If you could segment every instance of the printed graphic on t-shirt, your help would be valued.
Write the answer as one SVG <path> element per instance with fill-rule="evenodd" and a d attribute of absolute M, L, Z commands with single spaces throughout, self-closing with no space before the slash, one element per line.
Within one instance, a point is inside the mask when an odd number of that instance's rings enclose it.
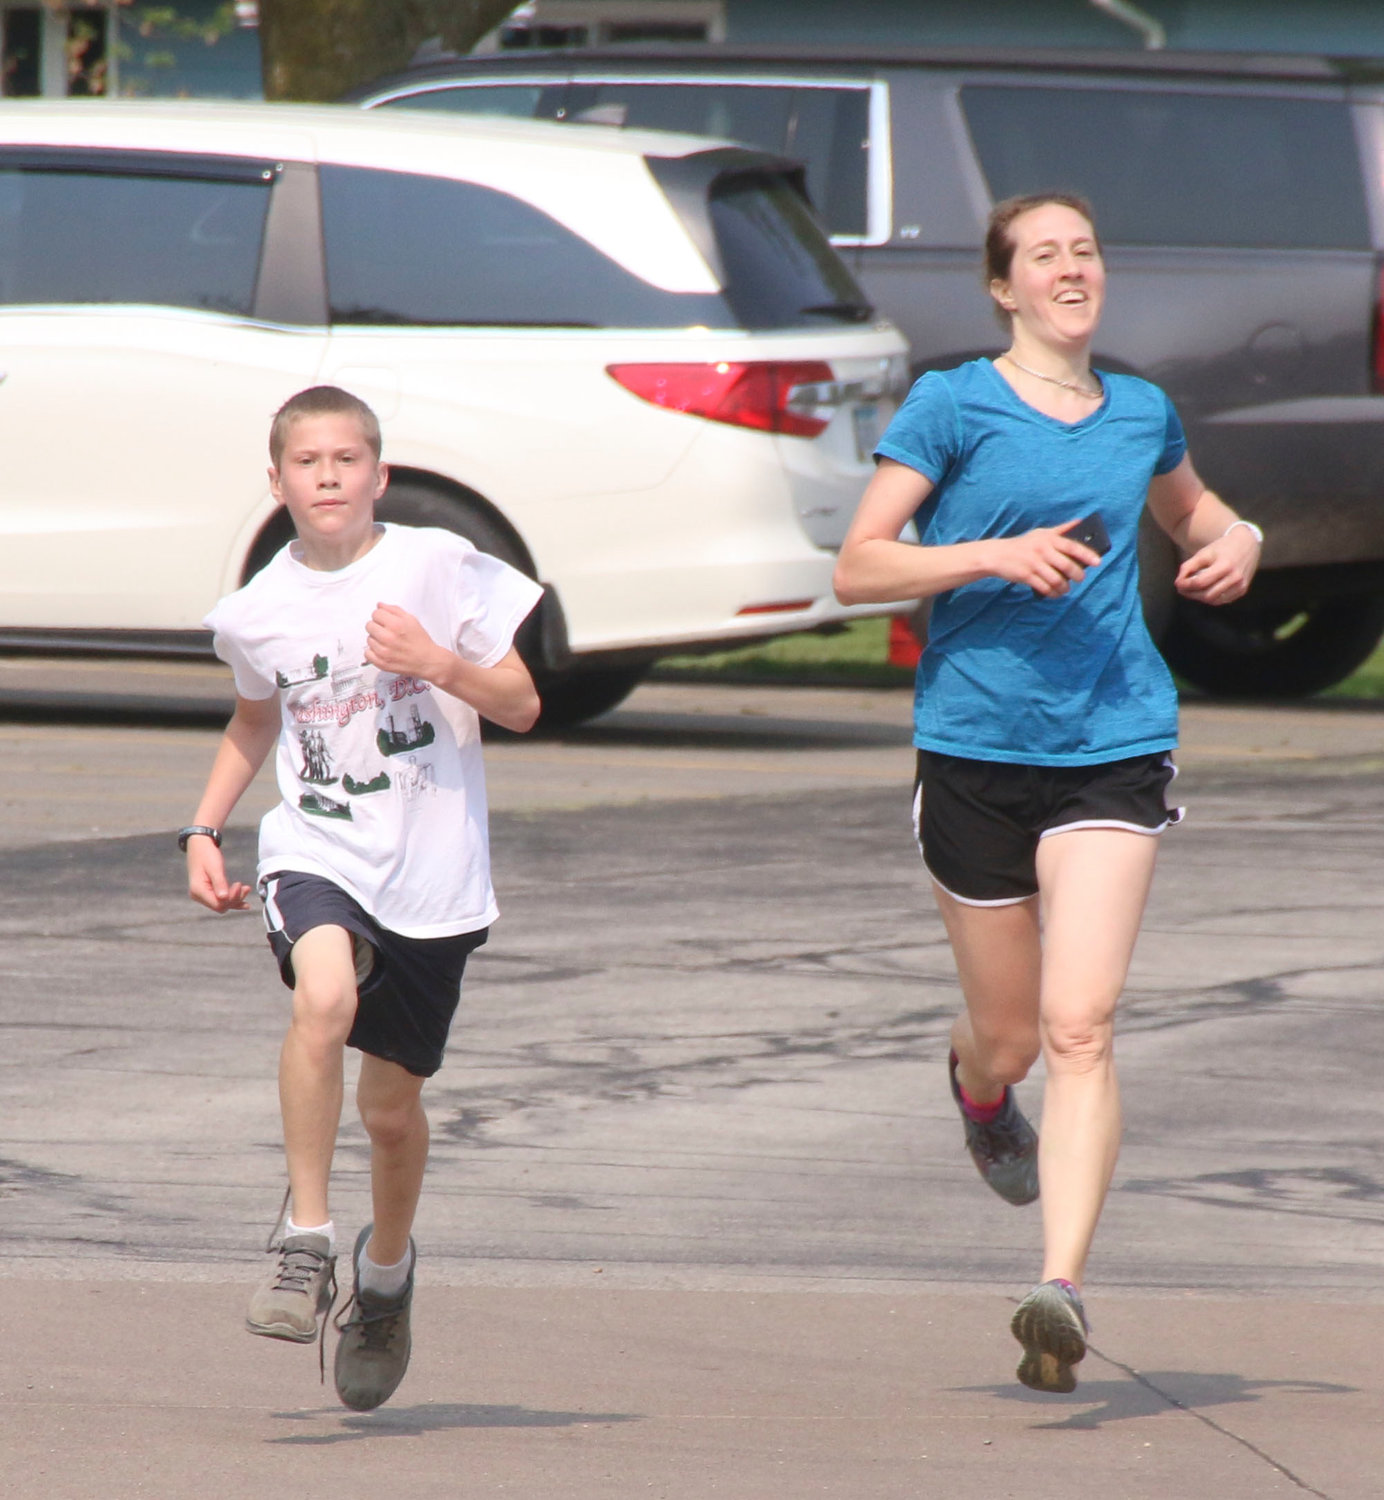
<path fill-rule="evenodd" d="M 387 756 L 394 756 L 432 744 L 435 738 L 435 729 L 431 721 L 422 719 L 416 705 L 411 705 L 407 716 L 390 714 L 377 734 L 377 744 L 381 754 Z"/>
<path fill-rule="evenodd" d="M 344 773 L 342 779 L 343 789 L 353 796 L 362 796 L 388 789 L 391 783 L 388 772 L 382 771 L 369 781 L 358 781 L 348 773 Z"/>
<path fill-rule="evenodd" d="M 317 729 L 304 729 L 299 732 L 299 743 L 302 754 L 303 764 L 299 772 L 300 779 L 311 784 L 326 785 L 333 783 L 339 779 L 332 769 L 331 761 L 322 732 Z"/>
<path fill-rule="evenodd" d="M 286 671 L 276 669 L 275 680 L 279 689 L 287 689 L 291 687 L 322 680 L 327 676 L 329 665 L 327 655 L 314 655 L 310 666 L 291 668 Z"/>
<path fill-rule="evenodd" d="M 294 768 L 303 788 L 298 797 L 299 810 L 310 816 L 352 821 L 351 800 L 395 789 L 405 804 L 436 792 L 437 781 L 432 759 L 420 759 L 417 753 L 436 742 L 437 726 L 419 709 L 418 698 L 431 693 L 431 684 L 408 675 L 383 674 L 362 660 L 359 644 L 338 639 L 334 648 L 313 652 L 310 666 L 275 668 L 275 679 L 285 692 L 285 711 L 297 730 L 298 754 Z M 394 776 L 379 764 L 378 757 L 406 757 Z M 341 795 L 327 795 L 326 787 L 339 787 Z"/>
<path fill-rule="evenodd" d="M 377 670 L 362 658 L 353 664 L 339 663 L 332 668 L 330 675 L 333 696 L 337 698 L 349 698 L 361 690 L 368 674 L 378 675 Z"/>
<path fill-rule="evenodd" d="M 405 801 L 415 801 L 425 796 L 435 795 L 437 788 L 434 768 L 431 762 L 420 763 L 416 756 L 408 756 L 398 771 L 398 785 L 401 795 Z"/>
<path fill-rule="evenodd" d="M 309 792 L 301 795 L 299 799 L 299 809 L 305 813 L 323 817 L 345 820 L 353 820 L 353 814 L 349 805 L 327 796 L 323 793 Z"/>

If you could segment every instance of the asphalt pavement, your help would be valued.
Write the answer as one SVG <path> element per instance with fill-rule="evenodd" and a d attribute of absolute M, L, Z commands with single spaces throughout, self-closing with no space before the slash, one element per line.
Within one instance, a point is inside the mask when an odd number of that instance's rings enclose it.
<path fill-rule="evenodd" d="M 1384 1038 L 1384 712 L 1368 707 L 1186 707 L 1179 788 L 1190 818 L 1168 836 L 1124 1008 L 1119 1050 L 1128 1133 L 1087 1284 L 1094 1335 L 1075 1396 L 1043 1398 L 1016 1385 L 1008 1315 L 1037 1272 L 1038 1218 L 989 1196 L 964 1155 L 943 1069 L 955 979 L 906 828 L 910 756 L 905 693 L 650 684 L 601 722 L 555 739 L 498 738 L 488 747 L 501 923 L 473 963 L 447 1064 L 427 1090 L 435 1144 L 422 1212 L 415 1363 L 393 1403 L 361 1417 L 319 1386 L 314 1351 L 248 1337 L 239 1325 L 283 1183 L 272 1073 L 285 1010 L 256 918 L 214 918 L 186 902 L 168 830 L 187 820 L 214 747 L 226 682 L 186 667 L 119 675 L 0 668 L 0 972 L 0 1492 L 7 1497 L 262 1496 L 271 1486 L 428 1495 L 878 1500 L 922 1496 L 1373 1500 L 1383 1488 L 1384 1101 L 1372 1075 Z M 368 1208 L 363 1134 L 345 1126 L 334 1210 L 348 1244 Z M 254 816 L 274 793 L 262 780 L 227 842 L 234 864 L 251 868 Z"/>

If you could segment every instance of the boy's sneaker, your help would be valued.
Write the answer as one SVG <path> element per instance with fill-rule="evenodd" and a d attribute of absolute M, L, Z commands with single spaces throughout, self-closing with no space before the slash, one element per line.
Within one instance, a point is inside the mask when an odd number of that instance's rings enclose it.
<path fill-rule="evenodd" d="M 253 1334 L 311 1344 L 318 1336 L 318 1318 L 329 1313 L 336 1296 L 335 1261 L 327 1235 L 309 1233 L 284 1237 L 271 1251 L 276 1257 L 274 1269 L 252 1295 L 246 1321 L 247 1329 Z"/>
<path fill-rule="evenodd" d="M 1072 1367 L 1084 1357 L 1089 1329 L 1080 1295 L 1071 1283 L 1061 1278 L 1037 1285 L 1021 1302 L 1011 1321 L 1011 1331 L 1025 1349 L 1016 1373 L 1020 1382 L 1033 1389 L 1046 1392 L 1069 1393 L 1075 1390 L 1077 1382 Z"/>
<path fill-rule="evenodd" d="M 370 1411 L 381 1405 L 394 1393 L 407 1371 L 411 1350 L 410 1312 L 414 1286 L 415 1247 L 411 1238 L 408 1246 L 413 1260 L 405 1287 L 396 1297 L 384 1298 L 360 1287 L 359 1261 L 371 1236 L 373 1225 L 367 1225 L 356 1239 L 352 1259 L 355 1283 L 352 1297 L 334 1320 L 340 1332 L 334 1363 L 335 1386 L 342 1403 L 357 1411 Z"/>
<path fill-rule="evenodd" d="M 1011 1204 L 1022 1207 L 1039 1197 L 1038 1163 L 1038 1136 L 1019 1109 L 1012 1088 L 1006 1086 L 1000 1110 L 992 1121 L 982 1122 L 972 1119 L 965 1111 L 956 1072 L 958 1059 L 953 1051 L 949 1058 L 949 1076 L 952 1095 L 963 1118 L 966 1146 L 981 1176 L 994 1191 Z"/>

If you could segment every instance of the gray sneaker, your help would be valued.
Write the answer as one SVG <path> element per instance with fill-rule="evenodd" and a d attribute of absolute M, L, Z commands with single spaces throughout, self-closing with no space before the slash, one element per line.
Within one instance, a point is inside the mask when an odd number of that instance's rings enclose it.
<path fill-rule="evenodd" d="M 286 1237 L 270 1250 L 276 1256 L 274 1269 L 252 1295 L 246 1321 L 247 1329 L 254 1334 L 304 1343 L 314 1342 L 318 1335 L 318 1319 L 329 1313 L 336 1296 L 335 1261 L 328 1236 L 310 1233 Z"/>
<path fill-rule="evenodd" d="M 1022 1300 L 1011 1321 L 1011 1332 L 1025 1349 L 1016 1373 L 1020 1382 L 1033 1389 L 1046 1392 L 1069 1393 L 1075 1390 L 1077 1382 L 1072 1367 L 1084 1358 L 1089 1328 L 1080 1294 L 1069 1281 L 1057 1279 L 1038 1285 Z"/>
<path fill-rule="evenodd" d="M 1040 1196 L 1037 1161 L 1038 1135 L 1018 1107 L 1012 1088 L 1005 1087 L 1001 1108 L 992 1122 L 977 1122 L 965 1112 L 956 1073 L 957 1057 L 954 1051 L 949 1055 L 949 1075 L 952 1094 L 963 1119 L 966 1146 L 981 1176 L 996 1193 L 1014 1206 L 1024 1206 Z"/>
<path fill-rule="evenodd" d="M 352 1297 L 334 1320 L 340 1333 L 335 1356 L 334 1373 L 337 1392 L 342 1403 L 357 1411 L 371 1411 L 389 1399 L 401 1382 L 408 1367 L 411 1350 L 410 1316 L 417 1251 L 411 1238 L 408 1245 L 413 1259 L 404 1289 L 395 1297 L 384 1298 L 360 1288 L 359 1262 L 374 1227 L 368 1224 L 356 1239 L 352 1259 L 355 1283 Z"/>

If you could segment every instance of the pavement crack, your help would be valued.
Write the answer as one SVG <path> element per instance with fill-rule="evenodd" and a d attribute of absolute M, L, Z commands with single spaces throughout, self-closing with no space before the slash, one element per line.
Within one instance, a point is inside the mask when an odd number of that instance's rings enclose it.
<path fill-rule="evenodd" d="M 1159 1386 L 1156 1382 L 1133 1367 L 1099 1349 L 1094 1345 L 1090 1345 L 1090 1351 L 1109 1364 L 1125 1373 L 1128 1377 L 1174 1409 L 1189 1416 L 1218 1435 L 1241 1447 L 1298 1488 L 1302 1493 L 1320 1500 L 1335 1500 L 1332 1496 L 1314 1487 L 1299 1475 L 1254 1443 L 1236 1433 Z"/>

